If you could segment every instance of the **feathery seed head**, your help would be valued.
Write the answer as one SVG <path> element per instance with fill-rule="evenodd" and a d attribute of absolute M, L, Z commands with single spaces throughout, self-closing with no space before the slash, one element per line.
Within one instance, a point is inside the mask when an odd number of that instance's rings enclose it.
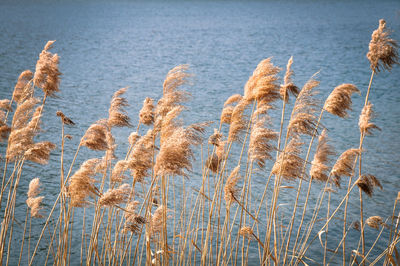
<path fill-rule="evenodd" d="M 372 135 L 372 130 L 376 129 L 379 130 L 380 130 L 380 128 L 370 121 L 375 115 L 373 109 L 373 103 L 372 105 L 369 101 L 363 108 L 359 118 L 359 124 L 360 132 L 367 135 Z"/>
<path fill-rule="evenodd" d="M 109 207 L 114 205 L 118 205 L 124 203 L 128 200 L 131 190 L 130 185 L 128 184 L 124 184 L 115 189 L 110 189 L 100 197 L 99 201 L 99 205 L 102 206 L 107 206 Z"/>
<path fill-rule="evenodd" d="M 351 108 L 352 102 L 351 97 L 354 92 L 360 93 L 360 92 L 356 86 L 352 84 L 343 84 L 334 88 L 332 92 L 328 97 L 325 102 L 324 107 L 325 110 L 333 114 L 343 118 L 348 116 L 347 111 L 352 109 Z"/>
<path fill-rule="evenodd" d="M 369 44 L 369 52 L 367 53 L 367 57 L 370 62 L 370 68 L 374 71 L 379 72 L 382 68 L 390 71 L 393 65 L 399 63 L 399 56 L 397 48 L 398 48 L 397 42 L 389 37 L 390 32 L 387 29 L 385 20 L 381 19 L 379 22 L 379 28 L 372 33 L 371 40 Z"/>
<path fill-rule="evenodd" d="M 29 70 L 24 70 L 20 75 L 16 84 L 14 88 L 13 95 L 13 100 L 19 104 L 20 104 L 28 98 L 32 96 L 33 92 L 31 86 L 28 86 L 29 82 L 31 81 L 33 77 L 33 73 Z"/>
<path fill-rule="evenodd" d="M 351 176 L 352 169 L 354 161 L 357 155 L 359 155 L 361 151 L 358 149 L 353 148 L 347 150 L 341 154 L 339 158 L 337 160 L 331 171 L 331 174 L 334 179 L 336 186 L 340 187 L 340 181 L 342 176 Z"/>
<path fill-rule="evenodd" d="M 154 100 L 148 97 L 145 98 L 142 109 L 140 111 L 139 116 L 139 122 L 145 125 L 149 125 L 153 124 L 154 120 Z"/>
<path fill-rule="evenodd" d="M 311 164 L 312 164 L 310 171 L 310 175 L 313 180 L 324 181 L 328 180 L 328 175 L 327 170 L 328 172 L 329 167 L 326 165 L 328 161 L 330 156 L 334 154 L 333 149 L 333 147 L 329 144 L 328 143 L 327 133 L 326 129 L 324 129 L 319 137 L 317 149 L 313 160 Z"/>
<path fill-rule="evenodd" d="M 224 187 L 224 198 L 226 202 L 227 208 L 231 208 L 230 207 L 233 202 L 233 201 L 237 199 L 238 188 L 236 187 L 237 183 L 240 179 L 241 178 L 239 174 L 240 166 L 241 165 L 237 165 L 232 171 L 226 182 L 225 186 Z"/>
<path fill-rule="evenodd" d="M 373 216 L 369 217 L 366 221 L 366 224 L 372 228 L 379 230 L 380 225 L 381 226 L 383 226 L 385 225 L 383 221 L 382 217 L 378 216 Z"/>

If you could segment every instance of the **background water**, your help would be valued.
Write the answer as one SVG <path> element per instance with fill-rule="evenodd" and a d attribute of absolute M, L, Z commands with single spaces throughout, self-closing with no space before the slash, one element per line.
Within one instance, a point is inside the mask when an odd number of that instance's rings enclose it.
<path fill-rule="evenodd" d="M 55 112 L 60 109 L 77 123 L 77 127 L 67 128 L 67 133 L 74 137 L 66 147 L 66 162 L 70 162 L 81 136 L 90 124 L 106 115 L 113 92 L 122 87 L 130 86 L 126 95 L 131 106 L 127 109 L 135 125 L 144 97 L 161 98 L 163 80 L 168 70 L 179 64 L 189 64 L 195 76 L 192 86 L 187 89 L 194 95 L 184 115 L 187 122 L 218 121 L 223 102 L 232 94 L 243 93 L 243 86 L 261 59 L 273 56 L 273 63 L 284 68 L 290 56 L 294 57 L 295 84 L 302 86 L 315 72 L 319 71 L 321 98 L 325 98 L 334 87 L 342 83 L 354 83 L 362 92 L 361 96 L 355 95 L 351 115 L 346 121 L 326 113 L 323 120 L 338 154 L 351 147 L 357 147 L 359 142 L 358 119 L 371 72 L 366 55 L 371 34 L 377 27 L 379 18 L 384 18 L 393 32 L 392 37 L 400 41 L 400 1 L 298 1 L 177 1 L 165 2 L 117 1 L 112 3 L 93 1 L 52 1 L 46 2 L 16 1 L 0 3 L 0 98 L 11 98 L 12 91 L 19 74 L 26 69 L 34 70 L 38 55 L 48 40 L 57 40 L 53 52 L 60 54 L 60 69 L 63 74 L 59 97 L 50 99 L 46 104 L 43 127 L 44 133 L 39 138 L 59 143 L 61 128 Z M 364 171 L 375 175 L 380 179 L 384 189 L 376 192 L 372 198 L 366 198 L 365 217 L 379 215 L 385 218 L 390 216 L 397 193 L 400 189 L 399 181 L 400 119 L 400 68 L 396 65 L 391 73 L 383 72 L 375 77 L 370 98 L 377 114 L 376 124 L 383 130 L 365 140 Z M 21 186 L 16 218 L 22 222 L 25 214 L 25 192 L 31 178 L 40 177 L 45 187 L 42 193 L 47 196 L 45 211 L 48 212 L 59 187 L 58 165 L 60 152 L 60 147 L 53 152 L 49 165 L 43 167 L 28 163 Z M 113 130 L 118 146 L 117 155 L 122 157 L 127 148 L 127 137 L 132 129 Z M 357 193 L 353 193 L 350 205 L 349 220 L 359 217 Z M 349 252 L 357 247 L 359 234 L 351 232 L 348 237 Z M 342 227 L 338 221 L 337 232 L 329 235 L 333 249 L 340 239 Z M 377 235 L 376 231 L 366 228 L 367 248 L 371 246 Z M 280 110 L 271 113 L 274 128 L 279 129 Z M 78 158 L 79 163 L 89 156 L 102 156 L 84 149 Z M 321 248 L 317 246 L 308 253 L 320 262 Z M 374 257 L 385 249 L 385 242 L 379 241 L 372 255 Z M 260 171 L 254 182 L 263 184 L 268 171 Z M 287 191 L 282 196 L 282 204 L 293 197 L 294 191 Z M 192 187 L 200 186 L 195 172 L 189 181 Z M 321 185 L 315 185 L 311 194 L 312 199 L 317 198 Z M 334 195 L 333 203 L 344 196 L 344 188 Z M 40 230 L 40 221 L 33 221 L 33 232 Z M 16 226 L 16 240 L 22 230 Z M 255 188 L 254 196 L 263 192 Z M 5 146 L 1 143 L 1 150 L 4 155 Z M 37 263 L 44 262 L 40 255 Z M 292 210 L 289 205 L 283 212 Z M 75 255 L 79 257 L 78 248 Z"/>

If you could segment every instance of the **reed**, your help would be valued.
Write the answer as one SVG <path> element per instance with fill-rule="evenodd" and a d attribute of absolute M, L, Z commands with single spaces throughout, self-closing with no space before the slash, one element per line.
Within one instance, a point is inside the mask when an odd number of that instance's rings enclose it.
<path fill-rule="evenodd" d="M 6 142 L 4 153 L 5 161 L 1 189 L 0 210 L 2 217 L 0 236 L 0 265 L 13 263 L 33 265 L 38 263 L 64 265 L 76 264 L 78 255 L 80 264 L 122 265 L 131 264 L 162 265 L 236 265 L 240 264 L 291 265 L 321 263 L 327 266 L 333 259 L 344 264 L 398 264 L 400 260 L 397 248 L 400 241 L 398 206 L 399 196 L 395 197 L 392 217 L 373 216 L 364 219 L 364 202 L 371 199 L 378 188 L 384 187 L 374 173 L 366 173 L 362 163 L 365 137 L 379 133 L 379 119 L 374 114 L 369 97 L 374 77 L 383 70 L 391 70 L 398 61 L 397 43 L 391 37 L 384 20 L 380 20 L 378 29 L 373 32 L 367 56 L 370 63 L 371 75 L 368 88 L 361 92 L 354 84 L 344 83 L 334 88 L 324 102 L 319 100 L 317 87 L 321 86 L 315 75 L 300 89 L 294 84 L 293 57 L 288 60 L 285 73 L 280 77 L 281 68 L 274 65 L 271 58 L 262 60 L 244 85 L 243 94 L 233 94 L 225 102 L 213 132 L 210 121 L 184 121 L 182 115 L 191 96 L 185 89 L 192 83 L 189 65 L 177 65 L 166 74 L 158 100 L 146 97 L 136 119 L 131 119 L 128 109 L 127 88 L 119 89 L 111 96 L 107 117 L 94 122 L 83 132 L 67 172 L 65 159 L 71 149 L 69 130 L 76 123 L 59 110 L 56 114 L 60 120 L 60 133 L 59 190 L 48 197 L 47 179 L 31 178 L 26 161 L 39 166 L 49 163 L 57 144 L 43 140 L 47 121 L 42 121 L 43 110 L 60 89 L 61 73 L 58 68 L 59 56 L 51 52 L 56 41 L 49 41 L 39 55 L 34 73 L 28 70 L 21 73 L 9 99 L 0 100 L 0 141 Z M 366 94 L 358 122 L 360 140 L 359 144 L 348 143 L 348 148 L 332 163 L 335 136 L 328 137 L 328 131 L 323 125 L 323 114 L 327 113 L 347 119 L 352 109 L 353 93 Z M 116 157 L 120 152 L 113 134 L 116 127 L 126 130 L 134 126 L 132 121 L 139 121 L 127 140 L 129 147 L 122 160 Z M 355 205 L 348 204 L 354 187 L 359 187 L 359 221 L 349 225 L 347 212 Z M 20 183 L 27 178 L 32 179 L 27 194 L 20 192 Z M 358 244 L 345 242 L 349 234 L 359 234 Z M 95 158 L 82 158 L 81 149 L 89 149 Z M 280 123 L 275 126 L 271 118 L 275 111 L 281 115 Z M 337 194 L 345 177 L 348 182 L 347 188 Z M 20 207 L 26 212 L 25 217 L 15 217 Z M 17 199 L 22 197 L 26 205 L 20 206 Z M 288 107 L 292 107 L 289 118 L 285 119 Z M 16 233 L 19 224 L 23 230 L 20 235 Z M 289 217 L 283 209 L 287 207 L 291 210 Z M 311 252 L 310 248 L 322 250 L 318 253 Z M 261 195 L 256 187 L 265 188 Z M 320 189 L 316 195 L 311 187 Z M 276 106 L 282 100 L 282 109 Z M 385 241 L 384 249 L 378 246 Z M 302 187 L 306 181 L 309 187 Z"/>

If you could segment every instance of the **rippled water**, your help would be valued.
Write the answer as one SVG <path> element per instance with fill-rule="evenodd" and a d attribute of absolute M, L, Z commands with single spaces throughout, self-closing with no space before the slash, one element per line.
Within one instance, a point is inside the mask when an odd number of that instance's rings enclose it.
<path fill-rule="evenodd" d="M 44 133 L 39 138 L 59 143 L 60 125 L 55 112 L 60 109 L 77 123 L 77 127 L 66 129 L 74 138 L 66 147 L 66 160 L 69 165 L 82 133 L 91 123 L 106 116 L 111 96 L 117 89 L 129 86 L 127 97 L 131 105 L 128 109 L 133 124 L 137 124 L 137 115 L 144 97 L 161 98 L 163 80 L 169 69 L 181 63 L 189 64 L 195 77 L 188 90 L 194 95 L 184 115 L 187 122 L 218 121 L 223 102 L 233 93 L 243 93 L 243 86 L 260 60 L 273 56 L 273 63 L 284 68 L 289 57 L 294 56 L 295 83 L 302 86 L 315 72 L 319 71 L 321 99 L 325 98 L 334 87 L 342 83 L 355 83 L 363 94 L 354 98 L 353 110 L 346 121 L 326 114 L 323 120 L 338 154 L 348 148 L 358 146 L 359 134 L 357 123 L 370 75 L 369 64 L 365 56 L 372 31 L 377 28 L 379 18 L 385 18 L 389 27 L 394 30 L 392 37 L 400 41 L 400 3 L 396 1 L 274 1 L 193 1 L 189 2 L 177 1 L 165 2 L 117 1 L 112 3 L 92 1 L 63 1 L 34 3 L 30 1 L 0 2 L 0 98 L 10 98 L 19 73 L 26 69 L 34 70 L 37 57 L 47 40 L 56 40 L 54 51 L 60 55 L 60 68 L 63 75 L 59 97 L 47 100 L 44 117 Z M 364 171 L 375 175 L 380 179 L 384 189 L 376 192 L 372 198 L 365 198 L 365 217 L 379 215 L 385 218 L 390 216 L 399 186 L 400 114 L 400 69 L 397 65 L 391 73 L 383 72 L 375 77 L 370 98 L 377 113 L 376 124 L 383 130 L 365 140 Z M 45 186 L 43 193 L 47 196 L 45 211 L 48 212 L 59 187 L 59 163 L 60 147 L 53 152 L 49 165 L 42 167 L 31 164 L 26 166 L 17 204 L 17 221 L 23 221 L 25 213 L 25 192 L 30 179 L 39 176 Z M 127 137 L 132 130 L 121 129 L 114 132 L 118 146 L 118 154 L 121 158 L 127 149 Z M 357 193 L 353 194 L 350 204 L 349 220 L 357 219 L 359 215 Z M 329 236 L 334 249 L 342 235 L 342 222 L 338 220 L 336 228 Z M 349 252 L 357 247 L 359 233 L 350 232 L 348 236 Z M 376 231 L 367 229 L 366 247 L 371 246 L 377 235 Z M 279 129 L 280 110 L 271 113 L 274 128 Z M 101 156 L 84 149 L 78 158 L 79 163 L 89 156 Z M 383 252 L 385 242 L 380 240 L 371 257 Z M 345 195 L 342 188 L 332 199 L 333 207 Z M 321 247 L 315 246 L 311 252 L 311 258 L 321 258 Z M 290 191 L 282 195 L 282 204 L 292 199 L 296 192 Z M 194 173 L 188 184 L 194 187 L 199 186 L 198 174 Z M 310 195 L 314 201 L 321 189 L 321 185 L 315 185 Z M 255 180 L 256 184 L 265 184 L 266 169 Z M 15 227 L 15 245 L 21 238 L 21 228 Z M 39 230 L 40 220 L 33 223 L 33 233 Z M 254 195 L 262 193 L 262 189 L 254 187 Z M 4 155 L 5 146 L 1 143 L 1 150 Z M 79 261 L 79 249 L 74 252 Z M 10 263 L 15 263 L 16 252 Z M 290 206 L 282 212 L 291 212 Z M 37 263 L 44 262 L 41 255 Z"/>

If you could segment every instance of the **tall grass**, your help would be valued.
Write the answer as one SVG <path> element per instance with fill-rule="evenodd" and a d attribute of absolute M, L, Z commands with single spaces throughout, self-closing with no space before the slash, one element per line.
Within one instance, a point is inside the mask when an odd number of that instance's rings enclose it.
<path fill-rule="evenodd" d="M 56 144 L 47 141 L 37 142 L 36 137 L 41 134 L 42 114 L 48 100 L 59 92 L 60 76 L 58 55 L 51 52 L 54 41 L 49 41 L 39 56 L 34 73 L 26 69 L 20 76 L 10 99 L 0 101 L 0 138 L 7 143 L 1 187 L 0 208 L 2 215 L 0 238 L 0 264 L 8 265 L 12 260 L 22 264 L 34 265 L 39 261 L 46 264 L 68 265 L 77 263 L 77 253 L 81 264 L 118 265 L 122 264 L 233 265 L 255 263 L 268 265 L 329 264 L 333 259 L 342 260 L 342 264 L 400 264 L 397 246 L 400 240 L 398 197 L 394 199 L 393 214 L 389 217 L 364 217 L 363 202 L 372 196 L 376 187 L 383 188 L 378 178 L 363 170 L 363 143 L 368 140 L 366 136 L 377 133 L 369 95 L 373 92 L 373 79 L 383 70 L 390 70 L 398 61 L 397 43 L 390 38 L 384 20 L 380 20 L 378 29 L 373 32 L 367 55 L 371 65 L 371 77 L 367 89 L 346 83 L 337 86 L 323 103 L 317 100 L 318 87 L 317 74 L 301 87 L 294 84 L 292 66 L 294 60 L 290 57 L 282 83 L 280 79 L 281 68 L 274 66 L 270 58 L 261 61 L 245 84 L 243 95 L 234 94 L 224 103 L 218 128 L 207 138 L 206 134 L 213 122 L 207 121 L 185 125 L 180 117 L 191 95 L 183 89 L 192 76 L 187 65 L 176 66 L 167 73 L 159 100 L 145 98 L 139 114 L 139 123 L 129 137 L 129 149 L 120 161 L 115 155 L 117 146 L 112 132 L 115 127 L 132 128 L 131 120 L 125 109 L 129 104 L 124 95 L 128 88 L 117 90 L 111 99 L 108 117 L 97 120 L 83 133 L 69 166 L 64 160 L 69 138 L 68 129 L 76 124 L 61 111 L 56 114 L 60 119 L 60 142 L 61 146 L 59 188 L 55 202 L 46 202 L 46 186 L 37 178 L 31 179 L 27 195 L 18 187 L 22 178 L 32 178 L 24 167 L 26 161 L 46 165 Z M 349 148 L 334 161 L 334 136 L 329 136 L 323 125 L 323 114 L 329 112 L 341 119 L 347 117 L 352 108 L 352 93 L 365 94 L 364 108 L 359 111 L 360 143 L 348 143 Z M 351 191 L 359 187 L 359 221 L 350 224 L 347 216 Z M 26 209 L 22 236 L 13 234 L 16 223 L 16 208 Z M 282 192 L 293 189 L 293 198 L 289 205 L 291 216 L 287 218 L 282 210 Z M 340 203 L 336 206 L 331 201 L 345 176 L 347 185 L 345 196 L 337 199 Z M 198 189 L 189 188 L 186 181 L 194 175 L 193 171 L 200 171 Z M 282 114 L 278 132 L 274 130 L 270 116 L 273 111 Z M 376 239 L 371 246 L 365 240 L 365 226 L 376 229 L 377 233 L 368 237 Z M 83 149 L 94 150 L 99 155 L 95 158 L 82 158 L 79 152 Z M 372 252 L 382 236 L 388 236 L 382 251 Z M 349 233 L 358 235 L 359 243 L 349 243 L 346 239 Z M 16 197 L 26 197 L 26 206 L 17 206 Z M 312 185 L 321 188 L 319 195 L 312 195 Z M 263 194 L 254 193 L 255 186 L 264 186 Z M 294 103 L 289 118 L 285 117 L 289 103 Z M 255 175 L 263 176 L 263 184 L 255 183 Z M 44 93 L 42 99 L 34 98 L 40 88 Z M 343 228 L 336 223 L 332 220 L 343 221 Z M 276 108 L 282 100 L 282 110 Z M 18 253 L 18 260 L 12 257 Z M 72 171 L 79 164 L 78 170 Z"/>

